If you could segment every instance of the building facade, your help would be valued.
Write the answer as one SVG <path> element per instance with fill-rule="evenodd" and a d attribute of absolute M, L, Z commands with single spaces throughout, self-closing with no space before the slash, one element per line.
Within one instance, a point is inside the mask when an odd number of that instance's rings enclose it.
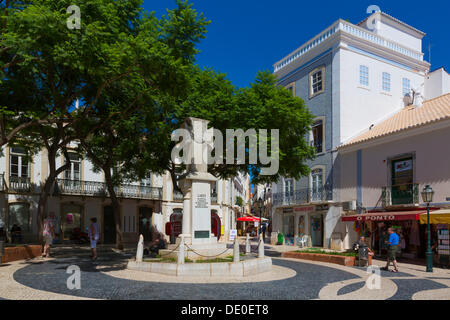
<path fill-rule="evenodd" d="M 405 107 L 405 103 L 414 95 L 415 99 L 424 98 L 433 93 L 425 90 L 425 81 L 428 74 L 430 65 L 423 59 L 422 44 L 424 33 L 382 12 L 377 12 L 357 25 L 340 19 L 290 54 L 274 65 L 274 72 L 278 79 L 278 84 L 287 88 L 296 96 L 302 98 L 315 118 L 309 139 L 316 150 L 317 158 L 308 163 L 311 170 L 310 175 L 297 181 L 287 178 L 282 179 L 273 185 L 273 231 L 280 231 L 294 244 L 297 237 L 304 235 L 309 236 L 309 245 L 339 249 L 349 249 L 348 233 L 347 226 L 340 221 L 340 217 L 348 210 L 354 210 L 362 205 L 356 197 L 343 199 L 340 194 L 340 189 L 342 173 L 338 148 L 380 122 L 389 118 Z M 376 27 L 367 23 L 373 20 L 377 21 Z"/>
<path fill-rule="evenodd" d="M 59 243 L 72 241 L 80 231 L 84 231 L 93 217 L 97 218 L 101 233 L 100 242 L 106 244 L 113 244 L 116 240 L 115 223 L 111 204 L 105 182 L 103 173 L 95 171 L 92 163 L 75 152 L 75 146 L 69 153 L 71 161 L 71 168 L 60 174 L 53 187 L 45 209 L 45 215 L 54 214 L 57 222 L 56 229 L 57 239 Z M 46 150 L 30 156 L 24 148 L 12 146 L 4 146 L 0 155 L 0 228 L 10 237 L 10 230 L 15 223 L 22 229 L 22 242 L 35 241 L 38 237 L 37 215 L 39 196 L 49 172 Z M 174 191 L 169 173 L 161 175 L 149 173 L 145 180 L 123 183 L 115 189 L 119 200 L 123 236 L 126 243 L 136 243 L 141 233 L 148 240 L 153 226 L 163 233 L 167 232 L 165 226 L 173 214 L 182 214 L 183 206 L 183 195 Z M 230 229 L 236 229 L 236 196 L 247 198 L 245 184 L 248 178 L 245 174 L 232 179 L 218 180 L 212 187 L 212 206 L 211 211 L 219 216 L 222 234 L 228 234 Z M 55 160 L 58 165 L 64 165 L 64 159 L 60 156 Z"/>

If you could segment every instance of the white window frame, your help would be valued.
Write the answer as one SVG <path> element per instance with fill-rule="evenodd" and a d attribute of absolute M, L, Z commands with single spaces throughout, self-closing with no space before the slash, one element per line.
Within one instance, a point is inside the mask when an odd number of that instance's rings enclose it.
<path fill-rule="evenodd" d="M 17 177 L 22 178 L 27 178 L 27 179 L 31 177 L 31 171 L 30 173 L 31 165 L 30 167 L 30 162 L 28 159 L 26 164 L 27 166 L 27 174 L 25 177 L 22 171 L 23 163 L 25 157 L 26 159 L 27 155 L 26 151 L 24 148 L 24 153 L 14 152 L 13 149 L 17 148 L 21 148 L 19 147 L 12 147 L 10 148 L 9 165 L 9 171 L 10 169 L 9 175 L 12 176 L 12 164 L 12 159 L 13 157 L 17 157 L 18 161 L 17 162 L 18 169 L 17 170 Z"/>
<path fill-rule="evenodd" d="M 147 175 L 148 176 L 140 181 L 140 186 L 143 187 L 152 187 L 153 183 L 152 178 L 153 180 L 153 174 L 152 172 L 148 172 Z"/>
<path fill-rule="evenodd" d="M 407 94 L 411 94 L 411 80 L 408 78 L 404 78 L 406 77 L 402 78 L 402 95 L 405 96 Z"/>
<path fill-rule="evenodd" d="M 71 158 L 70 161 L 70 168 L 64 171 L 64 179 L 66 180 L 77 181 L 77 182 L 81 181 L 82 173 L 82 160 L 80 155 L 75 152 L 69 152 L 69 156 L 71 155 L 75 155 L 78 157 L 77 160 L 75 160 Z M 77 164 L 79 165 L 79 169 L 78 174 L 79 178 L 77 179 L 75 179 L 75 164 Z"/>
<path fill-rule="evenodd" d="M 317 68 L 310 72 L 308 77 L 309 79 L 309 97 L 310 99 L 324 92 L 325 88 L 325 66 L 322 66 Z M 321 78 L 320 82 L 315 83 L 314 80 L 314 76 L 319 73 L 321 74 Z M 314 86 L 319 83 L 321 84 L 321 89 L 315 92 L 314 91 Z"/>
<path fill-rule="evenodd" d="M 314 176 L 316 176 L 313 171 L 320 170 L 321 170 L 321 172 L 322 186 L 321 184 L 322 192 L 318 192 L 319 196 L 323 195 L 323 192 L 325 185 L 325 170 L 326 170 L 325 166 L 315 166 L 311 168 L 310 179 L 310 196 L 311 202 L 319 202 L 323 200 L 322 197 L 318 198 L 314 195 L 319 191 L 318 190 L 314 190 L 318 187 L 317 185 L 315 189 L 314 182 Z"/>
<path fill-rule="evenodd" d="M 360 65 L 359 72 L 359 84 L 363 86 L 368 87 L 370 84 L 369 78 L 370 74 L 369 67 L 365 65 Z"/>
<path fill-rule="evenodd" d="M 386 92 L 390 92 L 391 90 L 391 74 L 387 72 L 383 72 L 382 75 L 382 91 Z"/>

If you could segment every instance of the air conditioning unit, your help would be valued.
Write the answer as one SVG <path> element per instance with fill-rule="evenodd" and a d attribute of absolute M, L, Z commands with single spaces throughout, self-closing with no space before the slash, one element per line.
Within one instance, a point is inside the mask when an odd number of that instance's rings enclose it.
<path fill-rule="evenodd" d="M 357 209 L 356 200 L 351 200 L 353 201 L 343 202 L 343 210 L 346 211 L 355 211 Z"/>

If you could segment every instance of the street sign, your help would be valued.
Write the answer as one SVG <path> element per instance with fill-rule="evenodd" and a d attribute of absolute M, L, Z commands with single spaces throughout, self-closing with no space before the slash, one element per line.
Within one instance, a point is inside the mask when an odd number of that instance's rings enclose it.
<path fill-rule="evenodd" d="M 230 241 L 234 241 L 234 240 L 237 235 L 237 231 L 236 229 L 232 229 L 231 231 L 230 229 Z"/>

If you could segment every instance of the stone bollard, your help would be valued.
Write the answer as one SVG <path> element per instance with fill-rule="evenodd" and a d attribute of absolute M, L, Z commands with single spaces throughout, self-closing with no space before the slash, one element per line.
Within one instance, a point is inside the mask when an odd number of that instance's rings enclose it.
<path fill-rule="evenodd" d="M 259 239 L 258 254 L 258 258 L 264 258 L 264 244 L 262 235 L 261 233 Z"/>
<path fill-rule="evenodd" d="M 184 237 L 182 236 L 180 236 L 180 244 L 178 250 L 177 260 L 177 264 L 184 264 L 185 262 L 185 252 Z"/>
<path fill-rule="evenodd" d="M 138 244 L 137 249 L 136 258 L 136 262 L 142 262 L 143 260 L 144 244 L 144 240 L 143 235 L 140 235 Z"/>
<path fill-rule="evenodd" d="M 239 262 L 240 260 L 240 254 L 238 238 L 236 236 L 234 241 L 233 256 L 233 262 Z"/>
<path fill-rule="evenodd" d="M 249 233 L 247 233 L 246 236 L 246 241 L 245 252 L 246 254 L 250 254 L 251 250 L 251 245 L 249 235 Z"/>

